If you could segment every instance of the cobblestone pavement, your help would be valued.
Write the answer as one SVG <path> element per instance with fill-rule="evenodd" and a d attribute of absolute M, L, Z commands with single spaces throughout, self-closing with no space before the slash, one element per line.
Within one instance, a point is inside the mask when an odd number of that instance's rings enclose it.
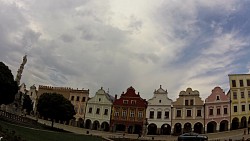
<path fill-rule="evenodd" d="M 125 134 L 125 136 L 124 137 L 122 132 L 108 132 L 93 130 L 83 128 L 75 127 L 67 125 L 56 123 L 54 123 L 54 127 L 59 128 L 78 134 L 87 134 L 87 131 L 89 135 L 94 135 L 101 136 L 105 138 L 126 138 L 137 139 L 139 135 L 135 134 Z M 240 129 L 238 130 L 237 130 L 221 132 L 206 134 L 208 136 L 209 140 L 221 141 L 225 141 L 231 139 L 234 141 L 235 140 L 241 140 L 244 136 L 244 139 L 246 139 L 250 138 L 250 134 L 248 134 L 244 135 L 244 130 L 246 129 Z M 176 136 L 166 135 L 148 135 L 144 137 L 140 137 L 140 140 L 152 140 L 153 137 L 155 141 L 156 140 L 160 140 L 165 141 L 163 140 L 172 141 L 176 141 L 177 139 L 177 137 Z M 40 119 L 38 119 L 38 122 L 44 124 L 51 126 L 51 121 L 44 120 Z"/>

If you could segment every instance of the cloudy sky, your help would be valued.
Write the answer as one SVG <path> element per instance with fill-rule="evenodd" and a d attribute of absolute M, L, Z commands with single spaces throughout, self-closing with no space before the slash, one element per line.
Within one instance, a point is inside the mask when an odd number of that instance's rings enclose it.
<path fill-rule="evenodd" d="M 21 81 L 25 83 L 28 87 L 34 84 L 39 85 L 64 86 L 75 88 L 81 88 L 90 89 L 91 97 L 101 87 L 109 91 L 111 95 L 120 94 L 132 85 L 145 100 L 151 98 L 154 90 L 161 86 L 168 91 L 169 97 L 174 100 L 178 97 L 179 92 L 189 87 L 199 91 L 204 100 L 215 86 L 221 86 L 227 93 L 228 89 L 228 74 L 237 73 L 249 73 L 250 65 L 250 8 L 250 0 L 187 0 L 183 1 L 177 0 L 104 0 L 100 1 L 92 0 L 0 0 L 0 60 L 9 66 L 15 76 L 23 56 L 27 53 L 28 59 Z"/>

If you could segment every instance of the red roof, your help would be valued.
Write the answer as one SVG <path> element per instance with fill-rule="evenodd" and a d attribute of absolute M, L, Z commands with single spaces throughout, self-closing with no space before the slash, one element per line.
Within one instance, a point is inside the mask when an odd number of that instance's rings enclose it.
<path fill-rule="evenodd" d="M 122 93 L 119 99 L 116 99 L 113 104 L 113 106 L 118 106 L 120 105 L 124 107 L 124 106 L 133 107 L 131 106 L 142 107 L 147 107 L 147 102 L 146 100 L 141 98 L 139 93 L 137 94 L 136 95 L 135 90 L 132 86 L 128 88 L 126 93 Z M 122 101 L 126 100 L 128 101 L 127 104 L 123 104 L 125 103 Z M 131 100 L 135 100 L 136 102 L 135 104 L 131 102 L 133 101 Z"/>

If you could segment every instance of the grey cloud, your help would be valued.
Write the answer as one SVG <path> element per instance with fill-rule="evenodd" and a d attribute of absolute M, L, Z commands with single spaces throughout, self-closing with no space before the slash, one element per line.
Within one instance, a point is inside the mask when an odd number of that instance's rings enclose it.
<path fill-rule="evenodd" d="M 61 34 L 60 40 L 61 38 L 64 42 L 69 43 L 74 41 L 75 39 L 75 37 L 70 35 L 64 34 L 62 36 Z"/>

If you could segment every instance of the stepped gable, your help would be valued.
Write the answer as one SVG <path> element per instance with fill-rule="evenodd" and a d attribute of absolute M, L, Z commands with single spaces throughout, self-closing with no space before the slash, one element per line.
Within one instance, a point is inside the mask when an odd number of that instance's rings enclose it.
<path fill-rule="evenodd" d="M 132 86 L 128 88 L 126 93 L 123 92 L 120 97 L 120 98 L 115 100 L 113 104 L 116 105 L 124 105 L 123 102 L 123 100 L 128 100 L 128 104 L 125 105 L 131 106 L 135 106 L 135 105 L 131 104 L 132 103 L 131 100 L 136 100 L 136 105 L 136 107 L 144 107 L 146 106 L 147 108 L 147 104 L 148 104 L 146 100 L 147 99 L 142 99 L 140 96 L 139 91 L 137 95 L 135 92 L 135 90 Z"/>
<path fill-rule="evenodd" d="M 207 97 L 205 101 L 208 102 L 212 102 L 217 101 L 216 98 L 217 100 L 217 96 L 219 96 L 220 100 L 221 101 L 229 101 L 229 97 L 227 96 L 223 90 L 224 89 L 220 89 L 222 88 L 218 86 L 216 87 L 211 91 L 212 93 Z"/>

